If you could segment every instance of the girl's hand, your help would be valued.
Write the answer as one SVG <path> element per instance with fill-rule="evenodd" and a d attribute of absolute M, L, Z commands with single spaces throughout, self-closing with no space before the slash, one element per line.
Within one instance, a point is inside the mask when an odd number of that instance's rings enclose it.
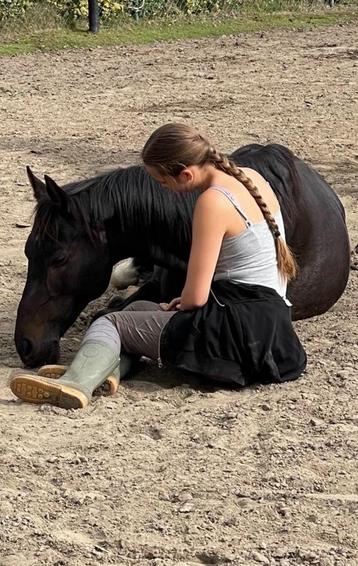
<path fill-rule="evenodd" d="M 169 303 L 161 303 L 159 304 L 162 310 L 169 311 L 180 310 L 181 298 L 182 297 L 179 297 L 174 299 Z"/>

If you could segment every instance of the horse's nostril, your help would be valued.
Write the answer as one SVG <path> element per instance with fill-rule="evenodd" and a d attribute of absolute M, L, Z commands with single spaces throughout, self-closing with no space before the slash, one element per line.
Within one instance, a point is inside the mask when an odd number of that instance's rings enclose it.
<path fill-rule="evenodd" d="M 22 339 L 20 343 L 21 354 L 26 357 L 28 357 L 31 353 L 33 348 L 31 343 L 30 340 L 26 339 Z"/>

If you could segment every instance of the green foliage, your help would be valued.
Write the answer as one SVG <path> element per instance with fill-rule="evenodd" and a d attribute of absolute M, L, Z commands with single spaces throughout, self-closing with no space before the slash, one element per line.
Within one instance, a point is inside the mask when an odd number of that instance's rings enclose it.
<path fill-rule="evenodd" d="M 232 9 L 238 10 L 242 6 L 242 1 L 234 0 L 180 0 L 180 4 L 181 8 L 185 13 L 190 14 L 199 14 L 216 12 L 226 10 L 224 11 L 229 11 Z"/>
<path fill-rule="evenodd" d="M 0 21 L 7 19 L 11 19 L 18 18 L 22 17 L 25 13 L 26 9 L 31 5 L 32 1 L 30 0 L 0 0 Z"/>
<path fill-rule="evenodd" d="M 73 21 L 79 18 L 86 17 L 88 16 L 88 0 L 46 0 L 50 3 L 54 4 L 63 18 L 68 21 Z M 101 17 L 104 18 L 111 16 L 115 16 L 124 12 L 125 6 L 125 0 L 99 0 L 99 6 Z"/>
<path fill-rule="evenodd" d="M 229 14 L 243 10 L 248 13 L 272 12 L 286 10 L 296 10 L 315 6 L 324 7 L 324 0 L 99 0 L 100 14 L 103 23 L 113 20 L 131 17 L 137 19 L 149 18 L 154 19 L 171 16 L 203 15 L 217 13 Z M 33 15 L 38 14 L 39 19 L 45 19 L 40 13 L 55 15 L 67 23 L 73 23 L 88 16 L 88 0 L 0 0 L 0 23 L 4 28 L 4 23 L 14 21 L 23 21 L 28 18 L 28 13 L 32 11 Z M 355 4 L 357 0 L 341 0 L 341 4 Z M 36 23 L 34 16 L 31 22 Z"/>
<path fill-rule="evenodd" d="M 16 19 L 20 20 L 24 18 L 28 10 L 37 7 L 39 11 L 48 8 L 54 8 L 58 14 L 67 22 L 72 22 L 79 18 L 88 16 L 88 0 L 0 0 L 0 22 L 8 21 Z M 128 7 L 128 0 L 99 0 L 99 4 L 101 17 L 105 19 L 111 17 L 123 14 Z"/>
<path fill-rule="evenodd" d="M 209 13 L 223 9 L 239 8 L 244 0 L 99 0 L 100 14 L 102 20 L 107 20 L 115 18 L 121 15 L 127 15 L 137 18 L 141 17 L 154 18 L 166 16 L 174 14 L 202 14 Z M 31 7 L 36 6 L 40 7 L 48 5 L 56 9 L 57 13 L 67 22 L 73 22 L 78 19 L 83 18 L 88 16 L 88 0 L 0 0 L 0 21 L 12 19 L 20 19 L 24 17 L 27 10 Z M 280 0 L 265 0 L 266 3 L 275 2 L 280 2 Z M 285 0 L 281 0 L 283 4 Z"/>
<path fill-rule="evenodd" d="M 175 3 L 167 0 L 129 0 L 128 4 L 127 4 L 133 15 L 137 14 L 140 17 L 155 18 L 159 17 L 164 14 L 170 14 L 176 11 L 177 7 Z"/>

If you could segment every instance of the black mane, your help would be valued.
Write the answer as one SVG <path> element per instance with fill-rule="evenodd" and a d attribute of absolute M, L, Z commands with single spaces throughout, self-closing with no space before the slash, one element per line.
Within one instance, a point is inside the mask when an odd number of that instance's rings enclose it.
<path fill-rule="evenodd" d="M 120 168 L 88 179 L 66 184 L 62 188 L 68 197 L 65 211 L 58 203 L 46 198 L 40 200 L 35 210 L 34 235 L 39 242 L 47 237 L 58 241 L 61 234 L 61 225 L 64 220 L 80 227 L 91 240 L 102 227 L 114 217 L 119 232 L 134 233 L 148 238 L 147 227 L 150 226 L 150 236 L 154 241 L 169 242 L 175 239 L 180 247 L 190 241 L 192 212 L 198 193 L 177 194 L 164 188 L 158 183 L 140 165 L 126 168 Z"/>

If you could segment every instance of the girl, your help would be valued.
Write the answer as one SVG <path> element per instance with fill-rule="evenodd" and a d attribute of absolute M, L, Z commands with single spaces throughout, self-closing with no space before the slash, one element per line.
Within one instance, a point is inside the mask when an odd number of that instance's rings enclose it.
<path fill-rule="evenodd" d="M 145 301 L 134 302 L 123 311 L 108 314 L 96 320 L 88 330 L 78 353 L 68 369 L 61 366 L 44 366 L 37 375 L 20 374 L 13 377 L 10 386 L 15 395 L 28 402 L 47 403 L 66 408 L 81 408 L 88 404 L 95 389 L 105 382 L 112 394 L 117 390 L 119 381 L 130 368 L 130 355 L 144 356 L 221 381 L 242 386 L 257 382 L 281 382 L 297 378 L 306 366 L 306 355 L 292 327 L 289 302 L 286 297 L 287 282 L 295 277 L 297 269 L 295 260 L 285 241 L 284 226 L 279 204 L 271 187 L 259 173 L 247 168 L 239 168 L 197 131 L 185 124 L 166 124 L 151 135 L 142 152 L 144 165 L 151 176 L 170 191 L 201 191 L 195 206 L 192 233 L 192 244 L 185 285 L 180 297 L 174 299 L 168 304 L 157 304 Z M 62 375 L 56 382 L 47 376 L 51 374 Z"/>

